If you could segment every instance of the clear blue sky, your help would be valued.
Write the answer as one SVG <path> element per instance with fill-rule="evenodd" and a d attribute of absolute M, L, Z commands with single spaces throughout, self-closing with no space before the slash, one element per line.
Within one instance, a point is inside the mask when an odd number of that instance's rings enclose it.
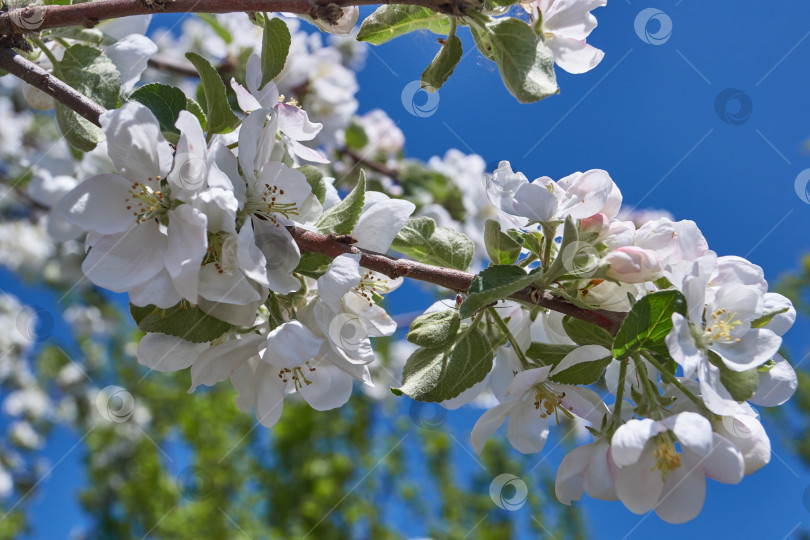
<path fill-rule="evenodd" d="M 694 0 L 643 3 L 636 0 L 611 0 L 608 6 L 594 11 L 600 23 L 588 41 L 606 52 L 605 60 L 589 74 L 573 76 L 558 70 L 561 93 L 535 105 L 519 105 L 503 87 L 494 65 L 473 50 L 472 40 L 464 38 L 465 58 L 441 91 L 437 113 L 424 119 L 411 116 L 400 103 L 404 86 L 417 79 L 439 46 L 430 33 L 404 37 L 371 51 L 360 79 L 360 114 L 375 107 L 385 109 L 405 133 L 408 156 L 426 159 L 452 148 L 481 154 L 488 163 L 507 158 L 530 178 L 546 175 L 556 179 L 579 169 L 606 168 L 619 185 L 628 204 L 669 210 L 678 219 L 695 219 L 715 252 L 745 256 L 763 267 L 769 280 L 797 266 L 800 255 L 809 251 L 810 208 L 794 192 L 794 178 L 810 165 L 810 158 L 801 148 L 810 134 L 810 62 L 810 3 L 799 0 L 698 2 Z M 810 473 L 775 439 L 772 463 L 736 487 L 710 482 L 702 515 L 683 526 L 666 525 L 654 515 L 641 519 L 617 503 L 585 502 L 596 539 L 710 537 L 783 539 L 810 525 L 810 506 L 806 505 Z M 53 472 L 34 515 L 42 525 L 36 538 L 59 538 L 82 520 L 71 498 L 81 478 L 76 452 Z M 660 46 L 643 42 L 633 27 L 641 9 L 656 7 L 673 23 L 670 37 Z M 449 413 L 447 426 L 465 443 L 479 411 L 463 410 Z M 810 350 L 808 321 L 799 321 L 786 341 L 796 361 Z M 406 287 L 389 297 L 395 314 L 425 308 Z M 716 97 L 731 87 L 743 93 L 724 109 L 730 124 L 717 115 Z M 54 463 L 75 441 L 70 435 L 59 436 L 48 452 Z M 472 471 L 475 463 L 460 446 L 457 450 L 459 468 Z M 563 456 L 560 449 L 550 452 L 545 466 L 556 467 Z M 646 30 L 658 35 L 658 24 L 652 20 Z M 752 107 L 748 118 L 744 102 L 749 100 Z"/>

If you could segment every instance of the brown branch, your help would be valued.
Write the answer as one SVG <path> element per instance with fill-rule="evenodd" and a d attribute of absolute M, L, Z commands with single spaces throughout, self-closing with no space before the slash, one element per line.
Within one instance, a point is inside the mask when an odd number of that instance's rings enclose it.
<path fill-rule="evenodd" d="M 154 56 L 148 60 L 148 67 L 184 77 L 195 78 L 199 77 L 197 70 L 190 62 L 177 61 L 173 59 L 160 56 Z M 216 70 L 224 77 L 235 69 L 234 61 L 230 58 L 226 58 Z"/>
<path fill-rule="evenodd" d="M 297 227 L 288 227 L 300 250 L 324 254 L 332 258 L 345 254 L 361 254 L 360 266 L 381 273 L 391 278 L 405 277 L 435 284 L 454 291 L 463 293 L 467 291 L 475 275 L 463 271 L 420 263 L 412 260 L 393 257 L 357 248 L 340 237 L 322 234 Z M 594 324 L 615 335 L 626 315 L 625 313 L 596 309 L 584 309 L 544 291 L 539 291 L 530 286 L 511 296 L 513 299 L 547 308 Z"/>
<path fill-rule="evenodd" d="M 32 62 L 17 54 L 14 50 L 6 48 L 0 48 L 0 67 L 31 85 L 39 89 L 75 111 L 83 117 L 100 127 L 99 116 L 107 110 Z"/>
<path fill-rule="evenodd" d="M 306 15 L 327 20 L 335 16 L 335 7 L 386 4 L 402 4 L 423 6 L 448 15 L 462 15 L 468 0 L 198 0 L 168 0 L 160 3 L 154 0 L 97 0 L 71 5 L 33 5 L 0 14 L 0 35 L 35 33 L 46 29 L 69 26 L 93 27 L 102 20 L 129 16 L 150 14 L 157 10 L 167 13 L 287 12 Z"/>
<path fill-rule="evenodd" d="M 339 150 L 339 152 L 348 156 L 357 164 L 363 165 L 374 171 L 390 178 L 395 182 L 399 183 L 399 171 L 388 167 L 384 164 L 366 158 L 350 148 L 346 147 L 346 148 Z"/>
<path fill-rule="evenodd" d="M 300 251 L 319 253 L 333 258 L 344 254 L 361 253 L 360 265 L 393 278 L 405 277 L 435 284 L 457 292 L 466 292 L 475 276 L 464 271 L 430 265 L 360 249 L 352 245 L 352 238 L 345 236 L 326 235 L 296 227 L 288 227 Z M 7 49 L 0 49 L 0 67 L 14 74 L 52 96 L 59 101 L 75 110 L 98 125 L 100 115 L 105 109 L 38 67 Z M 578 307 L 563 299 L 554 296 L 547 292 L 529 287 L 510 296 L 517 300 L 541 306 L 594 324 L 607 330 L 615 336 L 626 314 L 596 309 L 591 310 Z"/>

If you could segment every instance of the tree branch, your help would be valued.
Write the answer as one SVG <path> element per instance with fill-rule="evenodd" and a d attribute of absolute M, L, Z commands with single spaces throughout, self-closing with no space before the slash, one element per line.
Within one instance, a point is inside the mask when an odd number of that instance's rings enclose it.
<path fill-rule="evenodd" d="M 0 48 L 0 67 L 31 85 L 39 89 L 75 111 L 83 117 L 100 127 L 99 116 L 107 110 L 32 62 L 17 54 L 14 50 L 6 48 Z"/>
<path fill-rule="evenodd" d="M 247 0 L 167 0 L 161 5 L 155 0 L 98 0 L 70 5 L 33 5 L 0 14 L 0 35 L 35 33 L 46 29 L 69 26 L 93 27 L 103 20 L 130 16 L 151 14 L 158 10 L 167 13 L 285 12 L 294 13 L 328 20 L 329 16 L 334 16 L 334 9 L 328 6 L 334 5 L 341 7 L 384 4 L 399 4 L 423 6 L 448 15 L 463 15 L 467 0 Z"/>
<path fill-rule="evenodd" d="M 296 227 L 288 227 L 301 251 L 319 253 L 333 258 L 345 254 L 361 254 L 360 266 L 379 272 L 392 278 L 405 277 L 435 284 L 457 292 L 466 292 L 475 276 L 459 270 L 430 265 L 360 249 L 352 245 L 353 239 L 347 236 L 326 235 Z M 0 49 L 0 67 L 15 75 L 52 96 L 57 100 L 80 113 L 84 117 L 98 125 L 100 114 L 106 112 L 104 108 L 37 66 L 8 49 Z M 616 334 L 626 314 L 604 310 L 581 308 L 546 292 L 529 287 L 514 294 L 510 298 L 544 307 L 592 323 L 609 331 L 612 335 Z"/>

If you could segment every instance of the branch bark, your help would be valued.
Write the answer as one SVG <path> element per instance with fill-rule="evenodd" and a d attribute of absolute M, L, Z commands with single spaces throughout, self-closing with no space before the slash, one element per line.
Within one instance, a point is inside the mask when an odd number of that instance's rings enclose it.
<path fill-rule="evenodd" d="M 393 278 L 404 277 L 435 284 L 460 293 L 466 292 L 475 276 L 463 271 L 430 265 L 360 249 L 352 245 L 353 240 L 347 236 L 325 235 L 297 227 L 288 227 L 301 251 L 319 253 L 333 258 L 343 254 L 361 253 L 360 265 Z M 89 120 L 99 125 L 99 116 L 106 110 L 62 81 L 49 74 L 31 62 L 21 57 L 9 49 L 0 49 L 0 67 L 47 93 L 65 105 L 72 108 Z M 510 296 L 517 300 L 541 306 L 594 324 L 605 329 L 615 336 L 625 317 L 625 313 L 596 309 L 583 309 L 547 292 L 529 287 Z"/>
<path fill-rule="evenodd" d="M 46 29 L 69 26 L 93 27 L 103 20 L 130 16 L 151 14 L 158 10 L 167 13 L 197 13 L 264 12 L 286 12 L 326 19 L 334 12 L 330 5 L 341 7 L 386 4 L 399 4 L 423 6 L 444 14 L 459 16 L 463 14 L 465 0 L 192 0 L 166 0 L 160 3 L 156 0 L 97 0 L 70 5 L 29 6 L 0 14 L 0 35 L 35 33 Z"/>

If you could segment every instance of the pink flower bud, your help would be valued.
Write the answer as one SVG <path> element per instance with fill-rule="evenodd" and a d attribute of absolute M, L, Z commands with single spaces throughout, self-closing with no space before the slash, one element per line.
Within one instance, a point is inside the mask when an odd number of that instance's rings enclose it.
<path fill-rule="evenodd" d="M 661 275 L 661 269 L 659 261 L 654 252 L 633 246 L 619 248 L 609 253 L 604 260 L 611 265 L 608 276 L 625 283 L 641 283 L 655 279 Z"/>

